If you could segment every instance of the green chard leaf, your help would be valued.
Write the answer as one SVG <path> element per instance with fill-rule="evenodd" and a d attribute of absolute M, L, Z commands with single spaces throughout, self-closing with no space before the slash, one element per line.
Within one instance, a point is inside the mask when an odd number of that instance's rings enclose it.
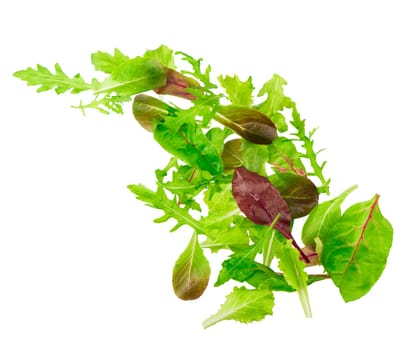
<path fill-rule="evenodd" d="M 55 73 L 51 73 L 48 69 L 43 66 L 38 64 L 36 70 L 30 67 L 25 70 L 21 70 L 14 73 L 14 76 L 22 80 L 26 81 L 28 86 L 42 85 L 37 90 L 37 92 L 42 92 L 50 90 L 54 88 L 56 93 L 59 94 L 65 93 L 70 90 L 72 94 L 76 94 L 86 90 L 91 90 L 94 84 L 90 84 L 84 81 L 80 74 L 76 74 L 73 78 L 69 78 L 63 71 L 59 64 L 55 64 Z"/>
<path fill-rule="evenodd" d="M 290 172 L 298 175 L 305 176 L 306 172 L 305 167 L 301 159 L 301 154 L 297 150 L 293 142 L 285 137 L 277 137 L 272 143 L 269 147 L 269 160 L 268 162 L 272 165 L 274 170 L 278 172 Z"/>
<path fill-rule="evenodd" d="M 326 239 L 332 227 L 337 223 L 341 216 L 341 209 L 340 207 L 343 202 L 350 193 L 358 187 L 356 186 L 352 186 L 337 197 L 331 200 L 322 203 L 315 207 L 310 214 L 304 224 L 302 231 L 302 240 L 305 245 L 310 246 L 316 246 L 315 240 L 318 236 L 322 240 Z"/>
<path fill-rule="evenodd" d="M 393 230 L 391 225 L 381 213 L 378 205 L 379 195 L 375 195 L 371 200 L 355 204 L 346 210 L 337 223 L 333 225 L 323 242 L 322 261 L 323 265 L 337 287 L 338 287 L 343 298 L 346 302 L 355 300 L 360 298 L 369 292 L 372 287 L 380 277 L 385 267 L 387 259 L 392 242 Z"/>
<path fill-rule="evenodd" d="M 194 233 L 187 247 L 179 257 L 176 262 L 173 270 L 172 281 L 174 291 L 177 297 L 183 300 L 193 300 L 199 298 L 204 292 L 207 287 L 211 272 L 209 263 L 205 256 L 201 247 L 198 241 L 198 237 L 197 233 Z"/>
<path fill-rule="evenodd" d="M 244 287 L 235 287 L 230 295 L 228 295 L 224 304 L 222 304 L 220 310 L 215 314 L 210 317 L 203 322 L 203 327 L 206 328 L 212 326 L 221 321 L 228 320 L 233 320 L 244 323 L 262 320 L 266 315 L 272 315 L 272 311 L 274 304 L 274 297 L 272 291 L 269 289 L 248 289 Z"/>
<path fill-rule="evenodd" d="M 305 263 L 299 259 L 299 254 L 297 250 L 293 248 L 291 241 L 285 241 L 284 248 L 277 251 L 277 256 L 279 260 L 279 266 L 280 270 L 284 273 L 284 277 L 290 286 L 297 291 L 306 317 L 312 317 L 308 294 L 307 290 L 307 286 L 308 276 L 304 270 L 305 266 Z"/>
<path fill-rule="evenodd" d="M 238 105 L 251 107 L 253 103 L 253 99 L 252 94 L 254 90 L 254 87 L 252 83 L 252 79 L 250 76 L 245 82 L 241 81 L 239 77 L 235 75 L 234 77 L 226 75 L 225 77 L 219 76 L 218 80 L 223 88 L 225 89 L 231 103 Z"/>

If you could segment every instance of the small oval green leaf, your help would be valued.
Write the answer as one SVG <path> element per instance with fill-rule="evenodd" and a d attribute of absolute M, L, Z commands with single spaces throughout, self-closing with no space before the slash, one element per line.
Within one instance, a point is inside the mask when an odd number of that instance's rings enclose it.
<path fill-rule="evenodd" d="M 199 244 L 197 234 L 194 233 L 187 247 L 179 257 L 176 262 L 173 271 L 172 282 L 175 294 L 179 298 L 183 300 L 193 300 L 199 298 L 204 292 L 208 284 L 210 273 L 210 266 L 208 261 L 204 255 L 203 251 Z"/>
<path fill-rule="evenodd" d="M 258 144 L 269 144 L 274 140 L 277 135 L 277 130 L 274 124 L 266 115 L 259 111 L 252 108 L 236 105 L 230 105 L 228 106 L 220 106 L 214 118 L 215 120 L 231 129 L 240 136 L 253 143 Z"/>
<path fill-rule="evenodd" d="M 318 204 L 319 196 L 317 189 L 313 182 L 306 177 L 296 175 L 292 173 L 278 173 L 268 178 L 271 182 L 279 191 L 284 200 L 287 202 L 291 214 L 291 218 L 296 218 L 303 217 L 309 214 L 314 207 Z"/>

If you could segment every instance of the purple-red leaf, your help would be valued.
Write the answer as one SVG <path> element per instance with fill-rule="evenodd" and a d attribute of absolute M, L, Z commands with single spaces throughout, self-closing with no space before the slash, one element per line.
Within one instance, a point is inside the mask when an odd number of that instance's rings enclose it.
<path fill-rule="evenodd" d="M 268 179 L 255 173 L 250 171 L 243 167 L 238 167 L 235 171 L 232 182 L 232 193 L 240 209 L 249 219 L 255 223 L 270 226 L 278 214 L 281 214 L 274 227 L 288 239 L 291 239 L 293 244 L 300 252 L 302 256 L 307 262 L 308 260 L 291 235 L 291 217 L 289 208 L 287 203 L 282 197 L 279 191 L 270 183 Z"/>

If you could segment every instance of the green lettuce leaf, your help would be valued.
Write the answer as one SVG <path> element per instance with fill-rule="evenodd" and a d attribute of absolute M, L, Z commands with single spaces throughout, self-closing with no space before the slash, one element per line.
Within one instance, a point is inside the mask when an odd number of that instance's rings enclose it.
<path fill-rule="evenodd" d="M 159 62 L 164 66 L 171 69 L 176 69 L 176 66 L 174 60 L 174 55 L 173 50 L 170 49 L 170 48 L 165 45 L 160 45 L 157 49 L 151 50 L 147 50 L 143 56 L 144 58 L 151 59 L 155 60 Z"/>
<path fill-rule="evenodd" d="M 233 320 L 244 323 L 262 320 L 266 315 L 272 315 L 272 312 L 274 304 L 274 299 L 272 291 L 269 289 L 248 289 L 244 287 L 235 287 L 230 295 L 228 295 L 224 304 L 222 304 L 220 310 L 215 314 L 210 317 L 203 322 L 203 327 L 206 328 L 212 326 L 221 321 L 228 320 Z"/>
<path fill-rule="evenodd" d="M 91 55 L 91 61 L 94 66 L 95 70 L 105 72 L 103 73 L 111 74 L 120 66 L 130 61 L 130 58 L 122 53 L 122 52 L 115 47 L 113 55 L 105 52 L 99 51 Z"/>
<path fill-rule="evenodd" d="M 218 80 L 221 85 L 225 90 L 231 103 L 233 104 L 251 107 L 253 103 L 253 99 L 252 94 L 254 90 L 254 87 L 252 83 L 252 79 L 250 76 L 245 82 L 240 80 L 240 78 L 236 75 L 233 77 L 227 75 L 223 77 L 219 75 Z"/>
<path fill-rule="evenodd" d="M 259 98 L 261 96 L 268 95 L 265 101 L 256 106 L 256 108 L 268 116 L 276 125 L 279 132 L 284 132 L 288 130 L 285 116 L 281 112 L 286 108 L 291 108 L 293 103 L 291 99 L 284 95 L 284 91 L 283 86 L 288 83 L 280 76 L 275 73 L 272 78 L 267 82 L 262 87 L 258 94 Z"/>

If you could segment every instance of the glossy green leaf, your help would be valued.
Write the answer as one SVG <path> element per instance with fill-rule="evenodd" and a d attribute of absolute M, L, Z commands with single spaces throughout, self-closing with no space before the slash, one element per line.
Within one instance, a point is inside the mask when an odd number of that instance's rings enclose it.
<path fill-rule="evenodd" d="M 221 305 L 220 310 L 215 314 L 210 317 L 203 322 L 203 327 L 206 328 L 212 326 L 221 321 L 228 320 L 233 320 L 244 323 L 262 320 L 267 315 L 272 315 L 272 312 L 274 304 L 274 299 L 272 291 L 269 289 L 248 289 L 244 287 L 235 287 L 232 292 L 232 293 L 227 296 L 225 303 Z"/>
<path fill-rule="evenodd" d="M 226 170 L 230 170 L 242 165 L 242 155 L 241 148 L 242 140 L 240 139 L 234 139 L 227 141 L 224 145 L 223 151 L 222 154 L 222 158 L 225 171 Z"/>
<path fill-rule="evenodd" d="M 175 130 L 168 128 L 163 122 L 156 125 L 154 132 L 154 138 L 161 146 L 171 154 L 177 157 L 192 166 L 215 175 L 222 173 L 223 169 L 223 163 L 220 155 L 215 148 L 210 142 L 208 138 L 203 133 L 201 128 L 196 124 L 183 124 L 179 130 Z"/>
<path fill-rule="evenodd" d="M 338 287 L 343 298 L 346 302 L 356 300 L 368 293 L 372 287 L 380 277 L 384 269 L 392 242 L 393 229 L 391 225 L 381 213 L 378 205 L 379 195 L 368 201 L 356 204 L 347 209 L 337 223 L 333 225 L 323 242 L 322 263 L 335 284 Z"/>
<path fill-rule="evenodd" d="M 337 197 L 331 200 L 323 202 L 313 209 L 304 224 L 302 231 L 302 240 L 305 245 L 310 246 L 316 246 L 315 240 L 318 236 L 322 240 L 326 239 L 327 236 L 332 227 L 337 223 L 341 216 L 341 205 L 345 199 L 351 192 L 357 188 L 357 186 L 352 186 Z"/>
<path fill-rule="evenodd" d="M 253 143 L 260 144 L 270 144 L 277 135 L 277 130 L 273 122 L 264 114 L 252 108 L 235 105 L 230 105 L 228 106 L 220 106 L 214 117 L 215 120 L 231 129 L 240 136 Z"/>
<path fill-rule="evenodd" d="M 319 195 L 316 186 L 306 177 L 296 175 L 292 173 L 278 173 L 269 177 L 270 182 L 278 189 L 281 195 L 288 205 L 292 218 L 299 218 L 308 215 L 311 211 L 318 203 Z"/>
<path fill-rule="evenodd" d="M 226 75 L 225 77 L 221 76 L 217 78 L 223 88 L 225 89 L 230 101 L 233 104 L 251 107 L 253 102 L 252 94 L 254 90 L 254 87 L 252 83 L 252 79 L 250 76 L 245 82 L 240 80 L 240 78 L 236 75 L 233 77 Z"/>
<path fill-rule="evenodd" d="M 187 247 L 179 257 L 176 262 L 173 270 L 172 281 L 174 291 L 177 297 L 183 300 L 193 300 L 199 298 L 204 292 L 208 284 L 211 272 L 209 263 L 204 254 L 202 249 L 199 244 L 197 234 L 194 233 Z"/>

